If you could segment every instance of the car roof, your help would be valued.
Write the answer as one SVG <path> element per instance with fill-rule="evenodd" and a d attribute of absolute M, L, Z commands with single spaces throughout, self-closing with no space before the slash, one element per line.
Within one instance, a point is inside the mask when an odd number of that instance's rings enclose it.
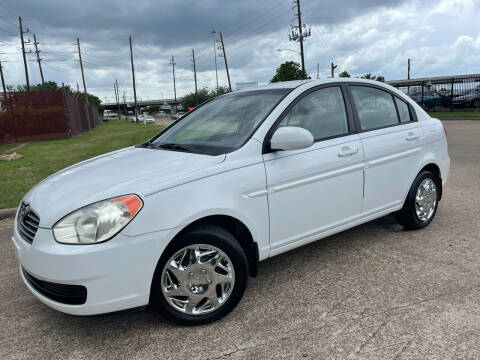
<path fill-rule="evenodd" d="M 293 89 L 297 87 L 307 83 L 311 86 L 313 86 L 331 83 L 348 82 L 356 82 L 360 83 L 381 85 L 386 86 L 387 84 L 374 80 L 361 79 L 357 78 L 328 78 L 324 79 L 313 79 L 299 80 L 280 82 L 266 84 L 255 87 L 251 87 L 240 90 L 234 92 L 242 92 L 259 90 L 282 89 Z"/>

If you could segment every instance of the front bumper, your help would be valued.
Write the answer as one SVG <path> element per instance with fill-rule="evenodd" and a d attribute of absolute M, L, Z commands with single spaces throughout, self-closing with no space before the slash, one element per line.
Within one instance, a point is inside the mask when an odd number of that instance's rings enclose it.
<path fill-rule="evenodd" d="M 53 308 L 66 313 L 78 315 L 90 315 L 111 312 L 146 305 L 149 301 L 151 283 L 154 271 L 158 261 L 168 242 L 170 231 L 163 231 L 130 237 L 121 233 L 111 240 L 101 244 L 85 245 L 66 245 L 55 242 L 51 229 L 39 228 L 31 245 L 21 238 L 15 223 L 12 239 L 17 251 L 22 278 L 28 288 L 40 301 Z M 43 295 L 32 286 L 23 273 L 22 269 L 38 280 L 59 284 L 80 285 L 87 288 L 87 298 L 85 303 L 81 305 L 71 305 L 55 301 Z"/>

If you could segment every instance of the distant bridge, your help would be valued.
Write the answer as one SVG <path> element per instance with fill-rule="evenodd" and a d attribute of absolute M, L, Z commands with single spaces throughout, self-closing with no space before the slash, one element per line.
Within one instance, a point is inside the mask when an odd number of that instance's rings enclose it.
<path fill-rule="evenodd" d="M 173 99 L 166 99 L 144 100 L 137 100 L 137 104 L 138 108 L 141 108 L 153 105 L 159 105 L 161 110 L 165 111 L 165 112 L 169 113 L 173 112 L 175 107 L 180 108 L 181 106 L 180 101 L 181 103 L 181 98 L 177 98 L 177 102 Z M 106 103 L 101 103 L 105 110 L 113 110 L 113 111 L 117 110 L 117 102 L 108 102 Z M 135 107 L 134 101 L 127 101 L 126 104 L 128 110 L 134 110 L 134 105 Z M 119 104 L 122 111 L 124 108 L 124 104 L 121 100 Z"/>

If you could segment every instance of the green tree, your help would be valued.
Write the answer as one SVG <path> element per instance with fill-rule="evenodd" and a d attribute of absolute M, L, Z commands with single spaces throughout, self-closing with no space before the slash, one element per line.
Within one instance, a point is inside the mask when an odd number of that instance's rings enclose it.
<path fill-rule="evenodd" d="M 301 70 L 301 66 L 299 63 L 292 61 L 288 61 L 283 63 L 277 68 L 274 76 L 270 82 L 272 83 L 284 81 L 298 80 L 307 79 L 311 79 L 306 73 Z"/>
<path fill-rule="evenodd" d="M 337 77 L 345 78 L 349 78 L 351 77 L 349 73 L 348 72 L 344 70 L 345 71 L 343 71 L 337 75 L 339 76 Z"/>
<path fill-rule="evenodd" d="M 377 76 L 370 74 L 372 73 L 368 73 L 360 77 L 363 79 L 376 80 L 376 81 L 385 82 L 385 78 L 382 76 Z"/>
<path fill-rule="evenodd" d="M 229 92 L 228 87 L 219 87 L 218 90 L 214 89 L 215 90 L 209 90 L 205 88 L 198 90 L 198 105 L 206 101 L 221 95 L 223 95 Z M 181 103 L 183 108 L 187 109 L 191 107 L 195 107 L 197 105 L 196 96 L 195 92 L 190 92 L 192 93 L 187 94 L 182 98 Z"/>

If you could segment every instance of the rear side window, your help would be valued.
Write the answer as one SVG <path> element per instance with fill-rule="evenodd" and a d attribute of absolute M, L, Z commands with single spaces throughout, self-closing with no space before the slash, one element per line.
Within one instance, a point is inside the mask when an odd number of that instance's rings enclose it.
<path fill-rule="evenodd" d="M 336 86 L 316 90 L 306 95 L 297 102 L 280 122 L 279 127 L 290 126 L 295 126 L 304 128 L 311 132 L 315 140 L 319 140 L 344 135 L 348 133 L 348 123 L 346 110 L 343 95 L 340 87 Z"/>
<path fill-rule="evenodd" d="M 361 86 L 350 86 L 358 114 L 362 131 L 363 130 L 368 130 L 395 125 L 399 123 L 394 102 L 391 94 L 387 92 L 371 87 Z"/>
<path fill-rule="evenodd" d="M 407 104 L 403 101 L 396 97 L 395 96 L 395 100 L 397 107 L 401 123 L 406 123 L 411 121 L 411 118 L 409 109 Z"/>

